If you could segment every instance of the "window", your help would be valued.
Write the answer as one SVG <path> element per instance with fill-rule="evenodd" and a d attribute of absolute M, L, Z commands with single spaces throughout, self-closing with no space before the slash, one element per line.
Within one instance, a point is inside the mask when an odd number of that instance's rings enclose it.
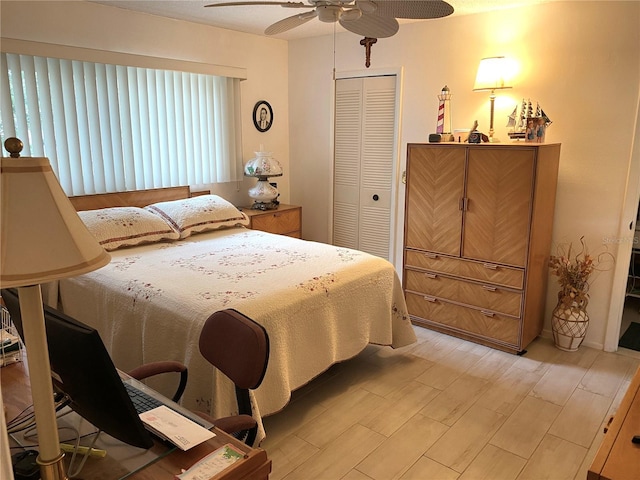
<path fill-rule="evenodd" d="M 22 156 L 47 156 L 63 188 L 68 195 L 78 195 L 183 185 L 198 185 L 242 180 L 242 162 L 240 110 L 240 80 L 236 78 L 184 72 L 7 53 L 2 53 L 0 79 L 0 138 L 19 137 L 25 145 Z"/>

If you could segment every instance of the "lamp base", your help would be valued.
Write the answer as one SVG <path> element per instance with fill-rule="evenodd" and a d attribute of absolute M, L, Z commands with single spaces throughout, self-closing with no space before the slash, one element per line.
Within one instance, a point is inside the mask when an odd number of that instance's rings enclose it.
<path fill-rule="evenodd" d="M 249 189 L 248 193 L 251 198 L 257 203 L 267 203 L 274 202 L 278 196 L 278 190 L 272 185 L 268 182 L 266 177 L 258 177 L 258 181 L 255 186 Z"/>
<path fill-rule="evenodd" d="M 69 480 L 65 472 L 64 464 L 63 460 L 65 455 L 62 451 L 59 456 L 53 459 L 48 461 L 44 461 L 39 457 L 37 458 L 37 462 L 40 467 L 40 472 L 42 480 Z"/>
<path fill-rule="evenodd" d="M 260 202 L 256 201 L 251 207 L 251 209 L 262 210 L 262 211 L 274 209 L 277 209 L 279 205 L 279 202 L 275 200 L 268 202 Z"/>

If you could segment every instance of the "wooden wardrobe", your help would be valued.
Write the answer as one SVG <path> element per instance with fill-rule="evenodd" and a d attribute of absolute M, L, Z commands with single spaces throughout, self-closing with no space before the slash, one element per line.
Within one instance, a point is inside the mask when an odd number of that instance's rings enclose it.
<path fill-rule="evenodd" d="M 509 144 L 408 144 L 407 152 L 403 286 L 411 319 L 416 324 L 513 353 L 522 353 L 530 342 L 541 333 L 544 321 L 546 292 L 560 150 L 560 144 L 534 144 L 525 142 Z"/>

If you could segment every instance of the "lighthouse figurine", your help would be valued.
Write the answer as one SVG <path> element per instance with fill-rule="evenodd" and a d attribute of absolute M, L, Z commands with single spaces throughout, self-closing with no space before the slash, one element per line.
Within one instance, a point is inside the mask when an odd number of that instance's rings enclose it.
<path fill-rule="evenodd" d="M 452 96 L 448 87 L 445 85 L 438 96 L 439 104 L 437 121 L 436 134 L 440 135 L 441 141 L 453 141 L 452 133 L 451 112 L 450 100 Z"/>

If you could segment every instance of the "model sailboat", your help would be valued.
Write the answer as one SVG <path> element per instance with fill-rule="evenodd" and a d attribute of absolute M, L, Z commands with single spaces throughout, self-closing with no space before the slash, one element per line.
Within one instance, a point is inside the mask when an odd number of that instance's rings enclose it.
<path fill-rule="evenodd" d="M 530 99 L 528 102 L 523 99 L 519 116 L 518 113 L 518 106 L 515 107 L 512 113 L 508 117 L 508 122 L 506 126 L 512 130 L 508 132 L 509 138 L 516 140 L 527 138 L 527 129 L 529 122 L 533 122 L 533 124 L 538 125 L 539 119 L 543 119 L 545 127 L 549 126 L 552 122 L 551 121 L 541 108 L 537 103 L 535 115 L 534 113 Z"/>

